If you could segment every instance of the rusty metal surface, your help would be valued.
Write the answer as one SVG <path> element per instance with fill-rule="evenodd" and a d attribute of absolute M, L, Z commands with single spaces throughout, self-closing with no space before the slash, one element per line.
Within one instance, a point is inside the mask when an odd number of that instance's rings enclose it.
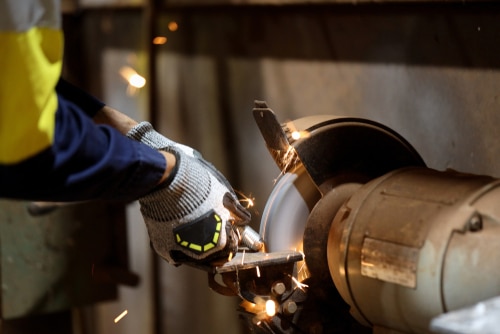
<path fill-rule="evenodd" d="M 363 242 L 361 253 L 361 275 L 373 278 L 411 288 L 415 288 L 417 283 L 417 273 L 419 249 L 366 237 Z"/>

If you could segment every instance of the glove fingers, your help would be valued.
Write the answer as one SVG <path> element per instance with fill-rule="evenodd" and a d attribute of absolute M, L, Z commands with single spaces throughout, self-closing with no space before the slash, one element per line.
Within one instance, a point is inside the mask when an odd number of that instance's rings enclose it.
<path fill-rule="evenodd" d="M 214 167 L 211 163 L 202 158 L 201 154 L 197 151 L 193 151 L 198 153 L 198 160 L 209 170 L 210 170 L 217 180 L 227 188 L 228 192 L 224 193 L 223 202 L 224 207 L 230 211 L 234 215 L 236 219 L 235 223 L 239 225 L 244 225 L 249 223 L 251 219 L 251 215 L 246 208 L 241 205 L 236 196 L 232 187 L 228 181 L 219 170 Z"/>
<path fill-rule="evenodd" d="M 223 206 L 227 209 L 237 218 L 235 222 L 238 225 L 242 225 L 250 223 L 251 215 L 246 208 L 244 208 L 235 197 L 235 196 L 228 192 L 226 192 L 223 198 Z"/>
<path fill-rule="evenodd" d="M 195 157 L 214 175 L 219 182 L 225 186 L 228 190 L 232 191 L 233 189 L 229 182 L 219 170 L 215 168 L 215 166 L 209 162 L 204 159 L 199 152 L 195 151 L 193 152 L 196 152 Z"/>

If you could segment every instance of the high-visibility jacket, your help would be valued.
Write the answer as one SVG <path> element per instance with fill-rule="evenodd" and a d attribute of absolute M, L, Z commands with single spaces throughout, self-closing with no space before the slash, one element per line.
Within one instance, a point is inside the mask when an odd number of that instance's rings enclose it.
<path fill-rule="evenodd" d="M 132 200 L 152 190 L 165 171 L 165 159 L 157 151 L 127 138 L 109 126 L 93 124 L 92 116 L 105 105 L 91 96 L 77 89 L 60 78 L 63 58 L 63 34 L 61 28 L 60 3 L 56 0 L 0 0 L 0 115 L 0 198 L 55 201 L 68 201 L 98 199 Z"/>

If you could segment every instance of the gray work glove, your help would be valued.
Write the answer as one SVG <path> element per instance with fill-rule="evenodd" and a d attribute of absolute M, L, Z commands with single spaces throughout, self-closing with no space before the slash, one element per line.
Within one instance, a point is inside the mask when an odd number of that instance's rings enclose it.
<path fill-rule="evenodd" d="M 206 161 L 201 156 L 197 151 L 187 146 L 179 144 L 166 138 L 154 130 L 151 124 L 147 122 L 141 122 L 127 133 L 127 137 L 134 139 L 156 149 L 171 152 L 176 156 L 176 166 L 167 180 L 154 191 L 139 199 L 142 214 L 147 227 L 152 246 L 158 254 L 172 264 L 177 264 L 189 262 L 202 263 L 236 252 L 239 240 L 234 224 L 247 224 L 250 220 L 250 214 L 240 203 L 234 191 L 222 174 Z"/>

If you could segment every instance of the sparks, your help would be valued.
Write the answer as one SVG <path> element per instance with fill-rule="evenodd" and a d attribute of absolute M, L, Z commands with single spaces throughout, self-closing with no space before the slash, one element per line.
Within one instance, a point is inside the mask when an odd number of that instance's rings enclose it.
<path fill-rule="evenodd" d="M 298 273 L 300 273 L 304 270 L 305 266 L 305 261 L 300 267 L 298 271 Z"/>
<path fill-rule="evenodd" d="M 127 94 L 131 96 L 133 96 L 139 89 L 143 88 L 146 84 L 146 79 L 140 75 L 132 68 L 128 66 L 125 66 L 121 68 L 119 72 L 122 77 L 128 82 L 127 90 Z"/>
<path fill-rule="evenodd" d="M 125 66 L 120 69 L 120 74 L 131 86 L 136 88 L 140 88 L 144 87 L 146 83 L 146 79 L 140 75 L 132 68 L 128 66 Z"/>
<path fill-rule="evenodd" d="M 153 39 L 153 44 L 158 45 L 162 45 L 166 43 L 167 41 L 167 37 L 163 36 L 158 36 Z"/>
<path fill-rule="evenodd" d="M 282 169 L 279 176 L 284 175 L 288 171 L 295 167 L 299 161 L 298 155 L 293 145 L 288 145 L 287 149 L 284 152 L 280 150 L 276 151 L 277 154 L 281 161 Z M 285 130 L 290 136 L 291 142 L 296 141 L 300 139 L 310 137 L 310 132 L 306 131 L 297 130 L 293 122 L 287 122 L 286 125 Z M 275 182 L 278 180 L 276 178 Z"/>
<path fill-rule="evenodd" d="M 133 74 L 129 79 L 129 84 L 134 87 L 136 88 L 140 88 L 144 87 L 146 83 L 146 79 L 138 74 Z"/>
<path fill-rule="evenodd" d="M 241 192 L 239 191 L 236 192 L 243 198 L 241 200 L 240 198 L 240 203 L 241 203 L 248 209 L 255 206 L 255 198 L 253 197 L 250 196 L 252 195 L 247 196 Z"/>
<path fill-rule="evenodd" d="M 260 274 L 260 270 L 259 266 L 256 266 L 257 277 L 261 278 L 260 277 L 261 275 Z"/>
<path fill-rule="evenodd" d="M 237 228 L 234 228 L 234 230 L 238 237 L 238 240 L 242 240 L 242 236 L 239 228 L 235 227 Z"/>
<path fill-rule="evenodd" d="M 291 134 L 292 139 L 296 140 L 310 137 L 310 133 L 307 131 L 293 131 Z"/>
<path fill-rule="evenodd" d="M 265 306 L 266 313 L 269 317 L 273 317 L 276 313 L 276 305 L 274 301 L 272 300 L 267 300 Z"/>
<path fill-rule="evenodd" d="M 122 318 L 128 314 L 128 310 L 124 310 L 121 314 L 114 319 L 114 323 L 118 323 Z"/>
<path fill-rule="evenodd" d="M 173 32 L 178 30 L 178 23 L 174 21 L 172 21 L 168 23 L 168 29 Z"/>
<path fill-rule="evenodd" d="M 290 145 L 285 153 L 283 157 L 284 163 L 285 168 L 283 169 L 288 169 L 289 166 L 297 162 L 297 158 L 294 147 Z"/>
<path fill-rule="evenodd" d="M 298 281 L 295 277 L 291 276 L 292 281 L 296 284 L 297 288 L 298 288 L 303 291 L 305 291 L 303 290 L 309 286 Z"/>
<path fill-rule="evenodd" d="M 302 130 L 298 130 L 293 122 L 288 122 L 286 125 L 286 127 L 290 135 L 293 140 L 297 140 L 302 138 L 306 138 L 310 137 L 310 132 L 308 131 Z"/>
<path fill-rule="evenodd" d="M 278 177 L 273 181 L 276 183 L 280 176 L 284 175 L 285 174 L 295 166 L 296 166 L 299 161 L 299 159 L 294 147 L 290 144 L 287 149 L 284 153 L 279 155 L 282 162 L 281 164 L 282 168 Z"/>

